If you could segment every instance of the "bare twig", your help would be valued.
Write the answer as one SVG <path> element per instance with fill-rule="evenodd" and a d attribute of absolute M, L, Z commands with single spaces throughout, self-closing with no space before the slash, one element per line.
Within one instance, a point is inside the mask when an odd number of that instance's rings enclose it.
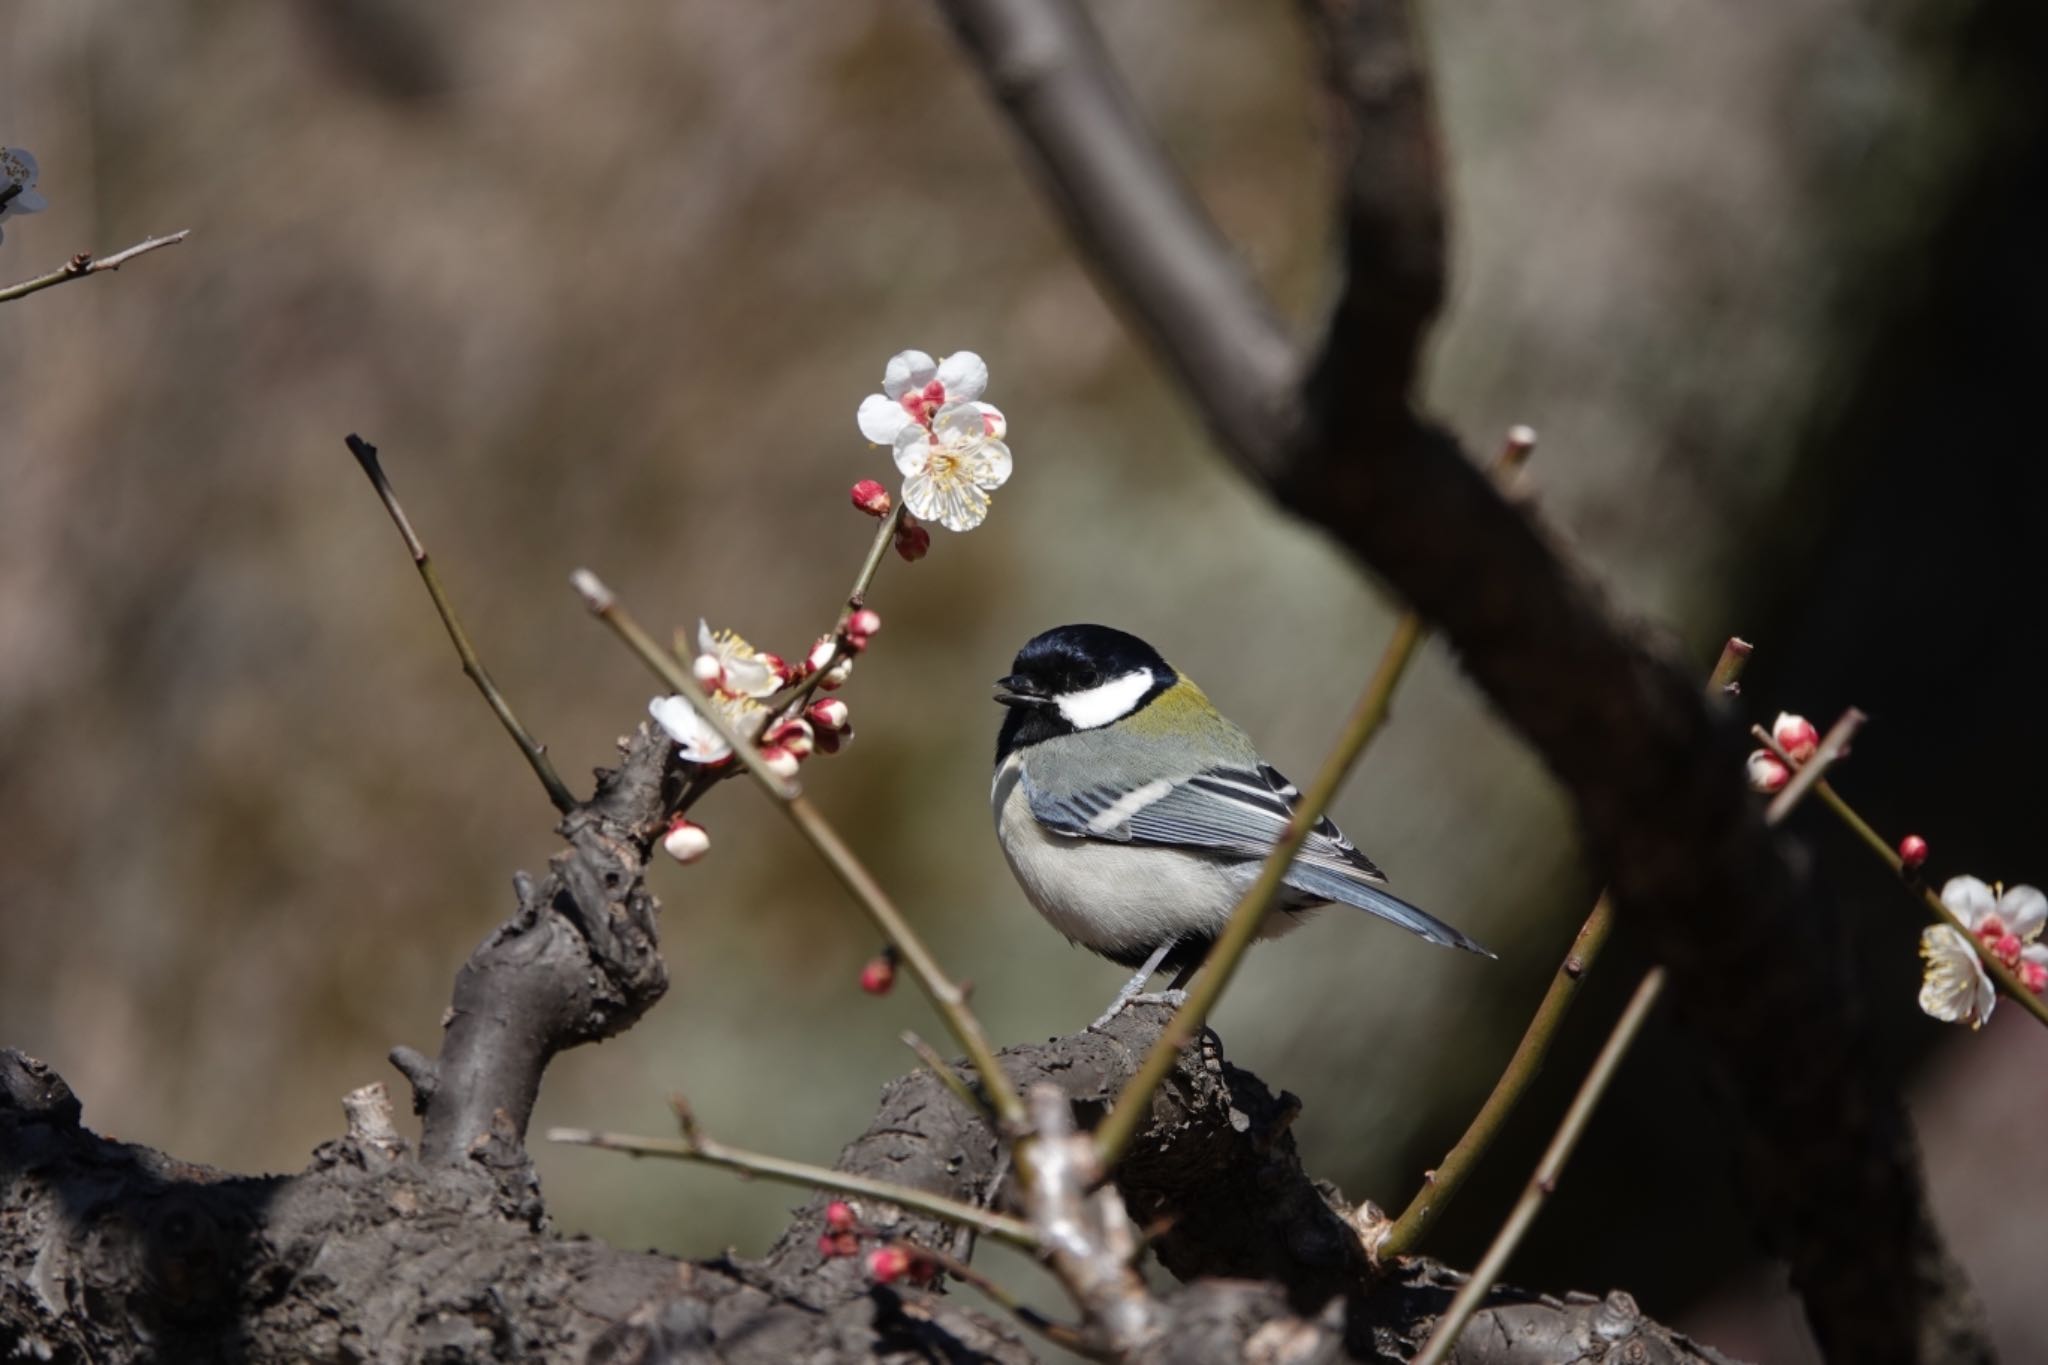
<path fill-rule="evenodd" d="M 1093 1343 L 1075 1326 L 1048 1318 L 1042 1312 L 1021 1300 L 998 1282 L 982 1274 L 969 1263 L 943 1251 L 906 1239 L 894 1239 L 885 1245 L 903 1252 L 914 1260 L 923 1260 L 975 1288 L 1026 1326 L 1067 1351 L 1092 1356 L 1099 1354 Z"/>
<path fill-rule="evenodd" d="M 962 1104 L 972 1111 L 992 1120 L 995 1116 L 986 1101 L 973 1090 L 932 1046 L 914 1031 L 905 1031 L 899 1038 Z"/>
<path fill-rule="evenodd" d="M 1668 974 L 1659 966 L 1646 973 L 1580 1087 L 1522 1195 L 1471 1276 L 1441 1318 L 1424 1348 L 1411 1365 L 1442 1365 L 1457 1338 L 1482 1303 L 1558 1181 L 1603 1092 L 1662 991 Z M 1787 784 L 1765 813 L 1767 824 L 1779 825 L 1831 764 L 1844 752 L 1866 716 L 1852 707 L 1829 729 L 1808 765 L 1814 772 L 1805 784 Z M 1724 651 L 1723 666 L 1729 663 L 1728 651 Z"/>
<path fill-rule="evenodd" d="M 73 257 L 60 269 L 0 289 L 0 302 L 12 301 L 43 290 L 105 271 L 113 271 L 144 254 L 183 242 L 191 234 L 189 229 L 158 237 L 152 237 L 109 256 L 95 257 L 85 252 Z"/>
<path fill-rule="evenodd" d="M 1376 1259 L 1410 1254 L 1456 1195 L 1539 1074 L 1564 1019 L 1610 935 L 1614 917 L 1611 895 L 1604 890 L 1578 933 L 1501 1076 L 1469 1126 L 1438 1167 L 1425 1177 L 1424 1185 L 1372 1250 Z M 1709 696 L 1719 695 L 1734 685 L 1752 647 L 1738 638 L 1728 639 L 1708 683 Z"/>
<path fill-rule="evenodd" d="M 2043 1024 L 2048 1026 L 2048 1001 L 2028 990 L 2007 965 L 1991 952 L 1989 947 L 1963 923 L 1932 888 L 1907 881 L 1907 871 L 1894 844 L 1888 842 L 1863 819 L 1824 777 L 1815 782 L 1812 793 L 1867 847 L 1896 874 L 1938 922 L 1946 923 L 1964 937 L 2003 993 L 2016 1002 Z M 1751 734 L 1796 773 L 1801 765 L 1780 745 L 1768 729 L 1752 725 Z"/>
<path fill-rule="evenodd" d="M 1338 742 L 1298 802 L 1287 832 L 1267 856 L 1257 879 L 1240 900 L 1209 951 L 1185 1001 L 1156 1040 L 1145 1061 L 1096 1130 L 1097 1151 L 1104 1169 L 1113 1168 L 1143 1123 L 1153 1092 L 1173 1067 L 1175 1058 L 1201 1027 L 1253 941 L 1294 860 L 1353 765 L 1387 719 L 1394 690 L 1427 632 L 1421 618 L 1410 610 L 1398 620 L 1379 661 Z M 1512 428 L 1494 467 L 1494 478 L 1504 484 L 1513 479 L 1533 451 L 1537 435 L 1525 425 Z"/>
<path fill-rule="evenodd" d="M 771 698 L 766 716 L 755 737 L 757 742 L 781 719 L 797 716 L 820 687 L 830 669 L 851 652 L 847 634 L 847 626 L 853 614 L 865 605 L 866 596 L 907 512 L 900 502 L 883 518 L 830 634 L 832 644 L 827 656 L 801 683 L 797 684 L 787 699 Z"/>
<path fill-rule="evenodd" d="M 658 677 L 687 700 L 731 748 L 777 805 L 824 859 L 890 944 L 894 945 L 975 1066 L 993 1107 L 1013 1131 L 1021 1131 L 1024 1114 L 1021 1099 L 996 1061 L 994 1050 L 967 1002 L 965 990 L 948 976 L 879 884 L 823 816 L 798 791 L 766 768 L 757 749 L 731 730 L 711 704 L 700 685 L 671 652 L 660 647 L 617 602 L 613 592 L 587 569 L 578 569 L 572 579 L 586 603 Z"/>
<path fill-rule="evenodd" d="M 382 467 L 376 447 L 353 433 L 344 438 L 397 528 L 462 663 L 464 673 L 469 677 L 529 764 L 557 810 L 567 814 L 577 801 L 555 770 L 545 748 L 525 729 L 483 664 L 458 617 L 424 545 L 415 532 Z"/>
<path fill-rule="evenodd" d="M 637 1156 L 654 1156 L 718 1166 L 782 1183 L 887 1202 L 970 1228 L 1036 1254 L 1042 1246 L 1030 1223 L 946 1197 L 881 1180 L 731 1147 L 702 1135 L 686 1107 L 675 1101 L 684 1136 L 672 1139 L 642 1137 L 577 1128 L 558 1127 L 548 1130 L 549 1141 L 624 1152 Z"/>

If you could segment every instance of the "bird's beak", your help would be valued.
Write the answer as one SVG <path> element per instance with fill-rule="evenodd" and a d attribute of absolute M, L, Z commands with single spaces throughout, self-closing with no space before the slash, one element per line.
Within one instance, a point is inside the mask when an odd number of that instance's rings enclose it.
<path fill-rule="evenodd" d="M 994 700 L 1003 706 L 1020 707 L 1044 706 L 1050 700 L 1037 682 L 1025 676 L 1013 674 L 997 680 L 994 685 L 996 690 Z"/>

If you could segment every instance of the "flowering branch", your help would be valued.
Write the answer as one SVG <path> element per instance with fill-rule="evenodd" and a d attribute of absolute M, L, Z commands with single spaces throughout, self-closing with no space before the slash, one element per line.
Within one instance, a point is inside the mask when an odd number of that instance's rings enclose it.
<path fill-rule="evenodd" d="M 88 253 L 76 254 L 60 269 L 0 289 L 0 302 L 12 301 L 49 288 L 105 271 L 114 271 L 138 257 L 153 251 L 182 243 L 191 234 L 188 228 L 162 237 L 152 237 L 109 256 L 95 257 Z"/>
<path fill-rule="evenodd" d="M 2048 1027 L 2048 1000 L 2028 989 L 2007 964 L 1931 888 L 1914 882 L 1911 871 L 1894 845 L 1886 842 L 1824 778 L 1817 778 L 1813 786 L 1814 795 L 1919 898 L 1932 916 L 1939 922 L 1949 925 L 1966 941 L 2000 990 Z M 1761 725 L 1752 727 L 1752 735 L 1797 775 L 1800 763 Z"/>
<path fill-rule="evenodd" d="M 577 801 L 555 770 L 543 744 L 534 739 L 518 719 L 477 654 L 442 585 L 432 561 L 410 523 L 378 459 L 377 448 L 353 433 L 344 440 L 367 476 L 404 541 L 421 578 L 459 656 L 465 675 L 469 677 L 526 759 L 558 811 L 568 813 Z"/>
<path fill-rule="evenodd" d="M 1299 800 L 1287 830 L 1268 855 L 1256 880 L 1241 898 L 1205 958 L 1184 1003 L 1154 1043 L 1144 1063 L 1095 1131 L 1098 1158 L 1105 1171 L 1116 1164 L 1145 1120 L 1153 1092 L 1171 1070 L 1178 1054 L 1200 1029 L 1256 935 L 1293 862 L 1347 774 L 1387 719 L 1394 691 L 1427 631 L 1419 615 L 1409 610 L 1398 620 L 1378 663 L 1337 744 Z M 1529 427 L 1513 427 L 1492 471 L 1497 482 L 1509 483 L 1533 451 L 1537 435 Z"/>
<path fill-rule="evenodd" d="M 1646 972 L 1579 1089 L 1517 1204 L 1471 1275 L 1435 1327 L 1423 1350 L 1413 1360 L 1410 1365 L 1440 1365 L 1487 1295 L 1560 1178 L 1565 1164 L 1590 1120 L 1593 1110 L 1665 987 L 1667 971 L 1661 965 Z M 1766 810 L 1765 822 L 1774 827 L 1781 823 L 1831 764 L 1844 753 L 1866 716 L 1852 707 L 1832 726 L 1807 764 L 1812 773 L 1806 782 L 1789 784 Z M 1733 640 L 1715 674 L 1730 665 Z M 1748 652 L 1745 645 L 1734 665 Z"/>
<path fill-rule="evenodd" d="M 1469 1126 L 1438 1167 L 1425 1175 L 1423 1187 L 1372 1249 L 1376 1260 L 1412 1253 L 1433 1221 L 1446 1209 L 1540 1073 L 1549 1050 L 1586 977 L 1611 934 L 1614 916 L 1611 894 L 1604 890 L 1578 933 L 1501 1076 Z M 1715 697 L 1733 690 L 1753 648 L 1746 641 L 1730 637 L 1709 679 L 1708 694 Z"/>
<path fill-rule="evenodd" d="M 678 1098 L 672 1099 L 682 1131 L 681 1138 L 661 1139 L 566 1127 L 549 1129 L 549 1141 L 623 1152 L 636 1156 L 655 1156 L 713 1165 L 778 1182 L 887 1202 L 967 1227 L 1034 1253 L 1040 1250 L 1040 1240 L 1029 1222 L 911 1187 L 732 1147 L 702 1135 L 688 1107 Z"/>
<path fill-rule="evenodd" d="M 948 977 L 883 889 L 823 816 L 790 784 L 767 768 L 758 750 L 735 734 L 692 675 L 682 668 L 672 653 L 658 645 L 618 603 L 612 591 L 587 569 L 579 569 L 571 578 L 590 610 L 614 630 L 629 649 L 674 691 L 689 700 L 699 716 L 726 743 L 782 811 L 824 859 L 889 942 L 896 947 L 974 1065 L 997 1113 L 1012 1128 L 1020 1131 L 1024 1115 L 1021 1099 L 1002 1071 L 978 1019 L 967 1005 L 966 991 Z"/>

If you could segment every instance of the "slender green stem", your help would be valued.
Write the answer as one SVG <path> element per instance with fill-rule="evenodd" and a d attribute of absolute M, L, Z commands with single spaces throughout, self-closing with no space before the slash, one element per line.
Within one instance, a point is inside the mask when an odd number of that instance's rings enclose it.
<path fill-rule="evenodd" d="M 714 709 L 695 678 L 645 632 L 594 574 L 580 568 L 572 578 L 587 604 L 658 677 L 684 697 L 708 721 L 785 814 L 822 857 L 884 936 L 898 951 L 975 1066 L 995 1111 L 1013 1131 L 1020 1131 L 1025 1116 L 1021 1099 L 995 1059 L 995 1051 L 967 1003 L 966 992 L 949 977 L 882 888 L 824 817 L 798 791 L 766 768 L 757 749 L 734 733 Z"/>
<path fill-rule="evenodd" d="M 865 605 L 865 598 L 906 514 L 904 506 L 899 504 L 883 518 L 831 632 L 832 648 L 824 662 L 796 687 L 788 700 L 770 699 L 769 712 L 756 736 L 757 742 L 778 719 L 798 715 L 820 687 L 826 675 L 850 650 L 846 628 L 853 613 Z"/>
<path fill-rule="evenodd" d="M 376 447 L 353 433 L 344 438 L 402 537 L 466 673 L 530 765 L 557 810 L 566 813 L 578 803 L 552 765 L 545 748 L 524 727 L 486 669 L 458 617 L 424 545 L 412 527 L 379 460 Z"/>
<path fill-rule="evenodd" d="M 936 1077 L 970 1110 L 989 1118 L 995 1117 L 989 1106 L 933 1047 L 914 1031 L 905 1031 L 899 1038 Z"/>
<path fill-rule="evenodd" d="M 1440 1365 L 1495 1283 L 1545 1201 L 1553 1191 L 1604 1090 L 1663 989 L 1667 975 L 1661 966 L 1646 973 L 1584 1080 L 1523 1193 L 1470 1278 L 1462 1286 L 1411 1365 Z M 1852 707 L 1831 727 L 1808 764 L 1814 775 L 1796 789 L 1791 783 L 1779 794 L 1793 793 L 1791 801 L 1775 800 L 1763 816 L 1766 826 L 1777 827 L 1845 749 L 1865 718 Z"/>
<path fill-rule="evenodd" d="M 1379 661 L 1336 746 L 1298 802 L 1286 832 L 1267 857 L 1254 884 L 1239 901 L 1205 959 L 1183 1005 L 1174 1014 L 1094 1134 L 1101 1170 L 1109 1171 L 1134 1139 L 1149 1112 L 1151 1097 L 1222 995 L 1282 886 L 1288 870 L 1349 771 L 1388 717 L 1394 689 L 1427 632 L 1418 614 L 1409 611 L 1398 620 Z M 1510 431 L 1492 473 L 1504 485 L 1511 481 L 1534 449 L 1536 433 L 1519 425 Z"/>
<path fill-rule="evenodd" d="M 0 289 L 0 302 L 12 301 L 46 289 L 104 271 L 113 271 L 144 254 L 183 242 L 189 235 L 189 230 L 181 230 L 160 238 L 153 237 L 109 256 L 97 258 L 85 253 L 75 256 L 60 269 Z"/>
<path fill-rule="evenodd" d="M 2002 991 L 2044 1025 L 2048 1025 L 2048 1001 L 2028 990 L 2013 972 L 1968 928 L 1929 886 L 1910 879 L 1896 848 L 1871 827 L 1824 778 L 1814 784 L 1814 795 L 1916 894 L 1936 921 L 1946 923 L 1962 935 Z M 1752 734 L 1791 769 L 1799 766 L 1764 727 L 1752 726 Z"/>
<path fill-rule="evenodd" d="M 1604 891 L 1579 931 L 1509 1061 L 1478 1113 L 1439 1166 L 1424 1177 L 1424 1185 L 1372 1250 L 1376 1260 L 1411 1254 L 1466 1182 L 1539 1074 L 1565 1017 L 1612 931 L 1614 915 L 1610 896 Z M 1727 641 L 1708 682 L 1708 696 L 1720 695 L 1734 685 L 1752 649 L 1746 642 L 1733 637 Z"/>
<path fill-rule="evenodd" d="M 654 1156 L 708 1164 L 783 1183 L 883 1201 L 966 1226 L 1034 1253 L 1041 1249 L 1037 1233 L 1028 1223 L 1013 1217 L 906 1186 L 731 1147 L 700 1135 L 663 1139 L 575 1128 L 553 1128 L 548 1131 L 549 1141 L 624 1152 L 637 1156 Z"/>

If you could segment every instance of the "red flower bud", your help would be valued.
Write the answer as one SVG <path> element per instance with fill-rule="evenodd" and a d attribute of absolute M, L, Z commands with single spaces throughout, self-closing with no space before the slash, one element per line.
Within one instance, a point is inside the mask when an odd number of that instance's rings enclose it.
<path fill-rule="evenodd" d="M 1929 847 L 1927 841 L 1917 834 L 1907 834 L 1899 843 L 1897 851 L 1903 868 L 1907 870 L 1916 870 L 1925 864 L 1929 854 Z"/>
<path fill-rule="evenodd" d="M 879 996 L 889 993 L 893 986 L 895 971 L 894 955 L 886 952 L 870 960 L 863 967 L 859 977 L 861 989 L 869 994 Z"/>
<path fill-rule="evenodd" d="M 921 559 L 928 553 L 931 543 L 930 534 L 924 527 L 914 524 L 907 517 L 897 531 L 894 540 L 894 549 L 907 562 L 915 562 Z"/>
<path fill-rule="evenodd" d="M 1782 789 L 1790 779 L 1790 770 L 1776 755 L 1767 750 L 1758 749 L 1749 756 L 1746 767 L 1749 784 L 1753 790 L 1764 793 L 1774 793 Z"/>
<path fill-rule="evenodd" d="M 878 519 L 888 516 L 893 509 L 893 499 L 887 490 L 877 481 L 864 479 L 854 484 L 849 494 L 852 505 L 861 511 Z"/>
<path fill-rule="evenodd" d="M 1796 763 L 1805 763 L 1816 751 L 1820 737 L 1815 727 L 1803 716 L 1781 712 L 1774 722 L 1772 732 L 1774 740 Z"/>
<path fill-rule="evenodd" d="M 867 1268 L 870 1278 L 880 1284 L 890 1284 L 903 1277 L 910 1271 L 912 1262 L 909 1253 L 899 1247 L 890 1246 L 876 1249 L 869 1254 Z"/>
<path fill-rule="evenodd" d="M 850 714 L 847 704 L 842 700 L 834 698 L 815 700 L 806 710 L 805 716 L 819 732 L 834 733 L 845 730 L 849 724 Z"/>
<path fill-rule="evenodd" d="M 863 651 L 872 636 L 880 630 L 882 623 L 879 614 L 871 609 L 863 607 L 850 614 L 845 627 L 848 646 L 856 652 Z"/>
<path fill-rule="evenodd" d="M 710 843 L 707 831 L 679 815 L 670 825 L 663 838 L 662 844 L 665 851 L 679 863 L 686 864 L 696 861 L 708 853 Z"/>
<path fill-rule="evenodd" d="M 824 1214 L 826 1226 L 834 1232 L 848 1232 L 853 1230 L 856 1221 L 854 1213 L 850 1205 L 843 1201 L 835 1200 L 828 1204 Z"/>

